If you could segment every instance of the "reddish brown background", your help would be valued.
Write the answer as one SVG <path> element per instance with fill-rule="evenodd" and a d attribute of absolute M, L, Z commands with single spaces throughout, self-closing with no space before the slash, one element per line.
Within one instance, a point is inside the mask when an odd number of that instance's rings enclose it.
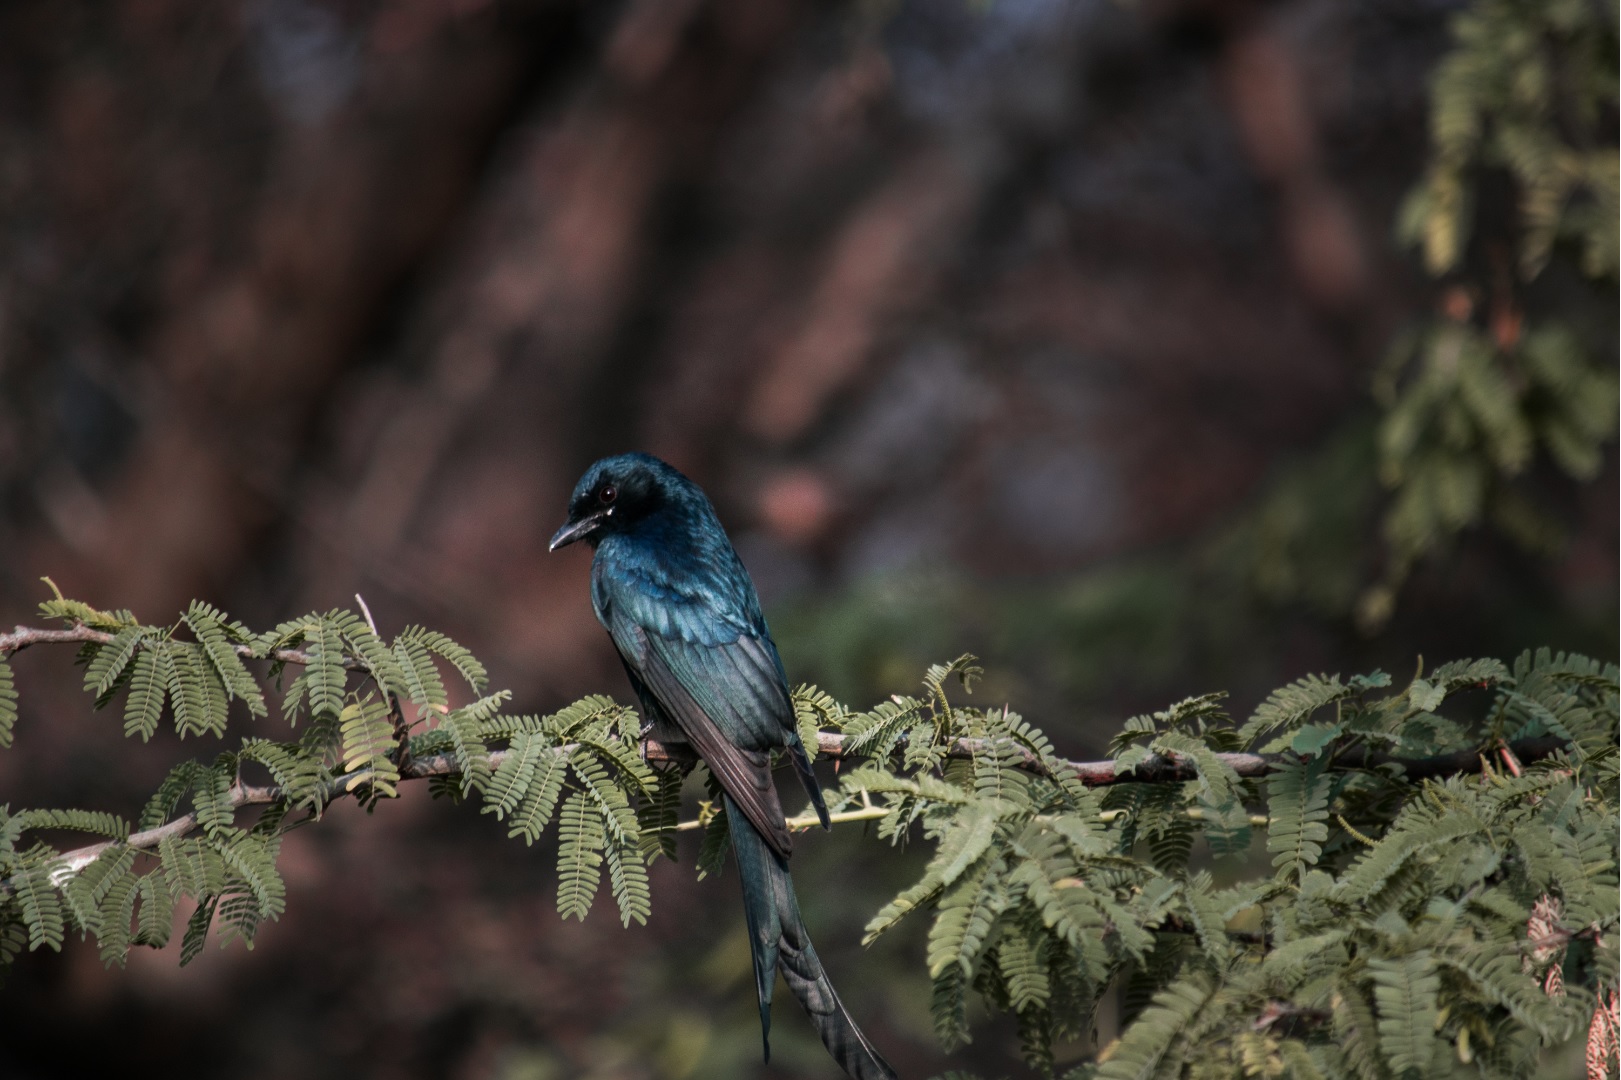
<path fill-rule="evenodd" d="M 544 554 L 575 476 L 598 454 L 636 447 L 665 456 L 707 486 L 760 582 L 793 679 L 817 679 L 859 702 L 909 687 L 925 662 L 969 649 L 992 658 L 988 698 L 1010 697 L 1076 755 L 1096 750 L 1124 714 L 1225 685 L 1244 711 L 1271 685 L 1321 667 L 1410 669 L 1416 652 L 1505 651 L 1540 642 L 1615 654 L 1615 462 L 1590 490 L 1547 481 L 1571 540 L 1560 557 L 1539 562 L 1482 535 L 1420 571 L 1390 628 L 1370 639 L 1306 587 L 1246 593 L 1190 575 L 1290 466 L 1371 422 L 1368 377 L 1395 331 L 1433 308 L 1437 290 L 1390 238 L 1397 203 L 1424 167 L 1427 76 L 1456 3 L 1199 0 L 802 3 L 791 0 L 14 1 L 0 13 L 0 625 L 30 620 L 47 573 L 70 595 L 162 622 L 198 596 L 257 626 L 364 594 L 385 630 L 423 621 L 470 645 L 525 711 L 624 687 L 588 605 L 584 554 Z M 495 822 L 413 790 L 369 817 L 348 805 L 286 843 L 289 912 L 250 953 L 234 945 L 178 972 L 175 949 L 105 972 L 87 945 L 25 959 L 0 994 L 0 1075 L 63 1078 L 137 1066 L 202 1077 L 723 1077 L 761 1074 L 735 885 L 659 864 L 652 926 L 624 932 L 606 905 L 581 926 L 556 919 L 550 851 L 503 841 Z M 918 863 L 845 829 L 805 840 L 796 866 L 820 949 L 855 1010 L 907 1076 L 960 1064 L 1016 1070 L 1009 1033 L 995 1026 L 952 1063 L 933 1049 L 917 934 L 860 951 L 858 928 Z M 207 746 L 124 744 L 112 716 L 90 716 L 67 657 L 35 649 L 17 659 L 24 706 L 15 748 L 0 756 L 0 802 L 135 810 L 167 765 Z M 784 1000 L 770 1076 L 827 1076 L 822 1052 Z M 1378 569 L 1372 521 L 1353 504 L 1351 577 Z"/>

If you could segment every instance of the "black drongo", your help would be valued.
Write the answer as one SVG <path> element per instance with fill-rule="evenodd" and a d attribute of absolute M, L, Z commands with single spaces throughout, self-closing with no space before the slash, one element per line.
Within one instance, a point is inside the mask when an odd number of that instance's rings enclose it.
<path fill-rule="evenodd" d="M 895 1074 L 847 1013 L 813 949 L 798 907 L 787 865 L 791 841 L 770 769 L 772 750 L 787 752 L 825 828 L 828 813 L 797 731 L 783 666 L 764 619 L 754 586 L 703 491 L 681 473 L 650 455 L 632 453 L 598 460 L 573 489 L 566 523 L 551 540 L 552 551 L 583 538 L 596 548 L 591 575 L 593 607 L 619 652 L 654 738 L 687 745 L 703 759 L 721 787 L 742 886 L 768 1060 L 770 1004 L 779 965 L 790 989 L 806 1009 L 832 1056 L 856 1080 L 894 1080 Z"/>

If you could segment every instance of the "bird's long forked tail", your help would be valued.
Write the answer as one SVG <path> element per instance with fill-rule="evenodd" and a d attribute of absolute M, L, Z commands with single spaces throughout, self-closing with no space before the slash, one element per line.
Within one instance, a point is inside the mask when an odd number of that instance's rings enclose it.
<path fill-rule="evenodd" d="M 853 1020 L 833 988 L 812 945 L 802 919 L 787 867 L 727 796 L 725 800 L 733 847 L 743 888 L 745 911 L 758 991 L 765 1055 L 769 1061 L 770 1006 L 779 965 L 786 983 L 815 1026 L 826 1049 L 853 1080 L 897 1080 L 896 1074 Z"/>

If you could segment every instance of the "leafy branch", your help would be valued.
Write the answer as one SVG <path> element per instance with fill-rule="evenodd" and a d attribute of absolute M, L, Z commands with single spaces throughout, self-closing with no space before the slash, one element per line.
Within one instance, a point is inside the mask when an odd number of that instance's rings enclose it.
<path fill-rule="evenodd" d="M 970 656 L 928 669 L 921 690 L 854 711 L 811 686 L 793 694 L 801 739 L 820 756 L 862 760 L 828 796 L 834 821 L 866 824 L 880 840 L 929 848 L 922 874 L 868 922 L 869 941 L 905 919 L 930 918 L 926 956 L 937 1035 L 948 1048 L 970 1039 L 969 999 L 1015 1016 L 1029 1063 L 1052 1072 L 1055 1043 L 1089 1038 L 1096 1002 L 1117 989 L 1124 1004 L 1121 1034 L 1066 1075 L 1081 1078 L 1171 1076 L 1193 1067 L 1276 1077 L 1429 1074 L 1449 1055 L 1504 1076 L 1524 1074 L 1541 1046 L 1568 1040 L 1616 987 L 1617 667 L 1542 649 L 1516 659 L 1445 663 L 1396 689 L 1387 675 L 1309 676 L 1276 691 L 1241 725 L 1224 714 L 1222 694 L 1202 695 L 1124 722 L 1106 761 L 1063 759 L 1041 731 L 1008 709 L 965 708 L 948 683 L 970 690 L 979 670 Z M 511 715 L 473 656 L 443 635 L 413 627 L 385 642 L 365 611 L 313 613 L 259 634 L 196 602 L 170 627 L 143 626 L 127 612 L 103 612 L 57 595 L 41 611 L 67 625 L 0 635 L 0 721 L 8 741 L 19 716 L 9 657 L 34 644 L 75 644 L 96 707 L 124 698 L 126 736 L 148 738 L 166 714 L 181 734 L 223 739 L 232 709 L 263 719 L 274 687 L 293 739 L 244 738 L 238 748 L 177 765 L 134 822 L 102 811 L 0 808 L 0 965 L 24 949 L 59 948 L 70 929 L 95 936 L 107 963 L 121 963 L 132 945 L 164 946 L 176 904 L 193 904 L 180 962 L 196 957 L 212 927 L 245 941 L 286 906 L 276 864 L 282 832 L 347 797 L 376 808 L 407 782 L 427 780 L 436 795 L 475 801 L 528 844 L 556 825 L 560 914 L 584 918 L 606 875 L 624 923 L 649 917 L 648 862 L 676 855 L 675 834 L 701 829 L 700 874 L 718 869 L 727 847 L 727 819 L 710 804 L 682 823 L 681 787 L 694 762 L 686 748 L 644 740 L 635 711 L 595 695 L 548 716 Z M 1206 864 L 1262 850 L 1273 871 L 1218 887 Z M 62 851 L 42 839 L 62 830 L 95 833 L 97 843 Z M 445 678 L 452 669 L 468 687 L 453 703 Z"/>

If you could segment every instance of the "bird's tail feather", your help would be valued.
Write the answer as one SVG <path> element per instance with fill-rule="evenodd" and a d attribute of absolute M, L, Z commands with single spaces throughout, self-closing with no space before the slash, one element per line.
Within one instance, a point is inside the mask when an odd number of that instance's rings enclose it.
<path fill-rule="evenodd" d="M 790 754 L 797 774 L 809 797 L 823 829 L 830 829 L 831 825 L 829 814 L 821 788 L 813 770 L 808 756 L 796 735 L 790 746 Z"/>
<path fill-rule="evenodd" d="M 744 904 L 756 977 L 766 1057 L 769 1061 L 770 1006 L 779 964 L 787 985 L 809 1015 L 829 1053 L 853 1080 L 896 1080 L 896 1074 L 850 1016 L 832 986 L 811 943 L 799 911 L 787 865 L 769 846 L 727 797 L 727 814 L 744 894 Z"/>

